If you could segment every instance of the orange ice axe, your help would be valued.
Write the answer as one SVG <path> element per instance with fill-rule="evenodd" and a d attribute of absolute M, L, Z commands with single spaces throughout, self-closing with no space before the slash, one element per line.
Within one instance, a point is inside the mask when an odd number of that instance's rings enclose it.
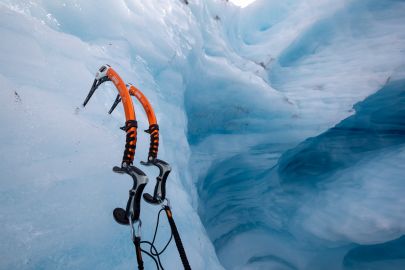
<path fill-rule="evenodd" d="M 116 208 L 113 213 L 115 219 L 119 224 L 128 225 L 139 220 L 140 212 L 140 204 L 142 193 L 148 181 L 146 174 L 138 168 L 132 165 L 134 161 L 137 138 L 137 122 L 134 107 L 128 90 L 124 82 L 115 70 L 108 65 L 102 65 L 96 74 L 95 79 L 89 92 L 83 104 L 83 108 L 87 104 L 94 93 L 101 84 L 111 80 L 117 89 L 124 108 L 126 121 L 125 125 L 122 129 L 126 132 L 126 142 L 125 149 L 121 165 L 121 167 L 115 166 L 113 169 L 114 172 L 122 174 L 126 173 L 132 177 L 133 181 L 133 186 L 129 193 L 129 199 L 125 210 L 121 208 Z"/>
<path fill-rule="evenodd" d="M 159 175 L 156 179 L 157 181 L 155 187 L 153 196 L 147 193 L 143 195 L 144 199 L 149 203 L 154 204 L 159 204 L 163 202 L 166 198 L 166 181 L 171 170 L 171 166 L 166 162 L 157 158 L 159 143 L 159 128 L 154 111 L 149 101 L 143 93 L 137 88 L 131 84 L 127 84 L 129 91 L 130 95 L 135 96 L 142 105 L 146 113 L 148 119 L 149 125 L 149 129 L 144 131 L 150 134 L 150 144 L 148 156 L 146 163 L 142 161 L 141 164 L 147 166 L 153 165 L 159 168 Z M 121 102 L 122 98 L 120 95 L 117 95 L 116 99 L 109 112 L 111 114 L 118 104 Z"/>
<path fill-rule="evenodd" d="M 157 181 L 155 187 L 153 196 L 147 193 L 143 194 L 145 201 L 152 204 L 160 204 L 167 200 L 167 205 L 163 204 L 163 209 L 165 210 L 178 251 L 185 270 L 191 270 L 178 230 L 174 221 L 168 199 L 166 199 L 166 190 L 165 186 L 167 178 L 171 170 L 170 165 L 164 161 L 157 159 L 158 148 L 159 144 L 159 127 L 157 123 L 155 114 L 150 103 L 143 93 L 137 88 L 131 84 L 127 85 L 130 95 L 135 96 L 142 105 L 147 115 L 149 124 L 149 129 L 144 131 L 150 134 L 150 146 L 147 162 L 141 162 L 141 164 L 148 166 L 153 165 L 159 167 L 159 175 L 156 179 Z M 109 112 L 112 113 L 112 112 L 122 99 L 121 95 L 117 95 L 117 97 Z"/>

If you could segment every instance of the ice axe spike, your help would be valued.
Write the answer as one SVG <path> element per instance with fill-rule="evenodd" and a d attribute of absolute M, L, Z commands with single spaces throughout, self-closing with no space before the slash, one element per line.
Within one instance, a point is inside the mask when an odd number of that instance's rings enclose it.
<path fill-rule="evenodd" d="M 108 113 L 111 114 L 115 109 L 117 105 L 121 102 L 121 98 L 119 94 L 118 94 L 115 100 Z"/>
<path fill-rule="evenodd" d="M 98 80 L 96 79 L 95 79 L 89 92 L 84 102 L 83 103 L 83 107 L 85 107 L 90 99 L 94 93 L 98 86 L 97 84 Z"/>

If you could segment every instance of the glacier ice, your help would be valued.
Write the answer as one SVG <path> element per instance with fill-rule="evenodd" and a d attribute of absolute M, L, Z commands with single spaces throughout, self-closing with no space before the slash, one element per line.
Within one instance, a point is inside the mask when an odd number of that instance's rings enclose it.
<path fill-rule="evenodd" d="M 113 86 L 106 84 L 101 86 L 84 111 L 80 106 L 100 65 L 109 63 L 128 81 L 142 89 L 155 107 L 161 130 L 160 156 L 174 167 L 168 185 L 168 196 L 193 269 L 401 269 L 405 268 L 404 172 L 405 44 L 404 1 L 257 0 L 245 8 L 240 8 L 225 0 L 198 0 L 185 2 L 177 0 L 139 1 L 124 0 L 108 1 L 0 0 L 0 58 L 0 122 L 1 126 L 0 193 L 1 242 L 0 269 L 130 269 L 136 264 L 127 229 L 114 224 L 110 210 L 124 204 L 130 183 L 110 171 L 120 161 L 124 140 L 121 130 L 123 112 L 118 108 L 110 117 L 106 114 L 115 97 Z M 151 238 L 158 209 L 143 203 L 143 238 Z M 182 265 L 172 244 L 162 259 L 167 269 L 177 269 Z M 136 161 L 143 160 L 148 150 L 147 134 L 139 133 Z M 164 223 L 157 245 L 163 245 L 170 228 Z M 141 128 L 147 129 L 147 120 L 141 109 L 136 111 Z M 145 258 L 146 269 L 154 269 L 154 263 Z M 144 167 L 153 182 L 154 170 Z"/>
<path fill-rule="evenodd" d="M 128 269 L 134 267 L 136 261 L 130 241 L 128 228 L 117 226 L 112 219 L 112 208 L 125 205 L 130 182 L 111 173 L 111 168 L 119 163 L 125 138 L 118 127 L 122 126 L 122 111 L 118 110 L 111 117 L 106 114 L 116 93 L 110 85 L 101 87 L 84 111 L 80 107 L 94 77 L 94 73 L 101 64 L 108 63 L 115 67 L 127 82 L 132 82 L 143 90 L 156 108 L 162 132 L 161 158 L 171 163 L 173 168 L 167 195 L 172 199 L 173 211 L 190 259 L 197 268 L 221 269 L 211 244 L 192 205 L 193 201 L 188 164 L 189 147 L 185 137 L 185 114 L 181 107 L 183 80 L 180 72 L 191 46 L 182 41 L 195 42 L 187 35 L 191 11 L 180 2 L 161 2 L 165 7 L 128 1 L 100 3 L 96 1 L 71 2 L 55 1 L 2 1 L 0 5 L 2 42 L 1 49 L 1 123 L 4 130 L 1 134 L 2 146 L 1 173 L 1 218 L 2 222 L 1 269 Z M 143 237 L 151 238 L 158 208 L 144 204 L 143 217 Z M 162 258 L 167 269 L 174 269 L 181 265 L 176 248 L 172 246 Z M 170 227 L 164 223 L 157 245 L 165 244 Z M 138 144 L 138 162 L 146 157 L 147 143 Z M 140 128 L 147 129 L 147 117 L 138 109 Z M 139 141 L 147 142 L 147 134 L 139 132 Z M 145 258 L 146 268 L 151 268 L 155 264 Z M 158 173 L 151 169 L 144 169 L 149 175 Z M 15 92 L 20 96 L 20 102 L 15 102 Z M 171 151 L 164 145 L 173 145 Z"/>
<path fill-rule="evenodd" d="M 255 93 L 248 99 L 244 99 L 244 106 L 256 110 L 235 111 L 228 121 L 219 109 L 220 120 L 206 122 L 207 116 L 200 117 L 199 100 L 188 110 L 189 134 L 199 193 L 199 213 L 223 265 L 228 269 L 398 269 L 404 268 L 403 242 L 394 240 L 403 236 L 404 224 L 401 192 L 403 192 L 403 109 L 404 47 L 403 22 L 404 2 L 350 1 L 335 3 L 324 1 L 295 1 L 271 2 L 260 1 L 240 11 L 240 17 L 233 15 L 225 19 L 230 26 L 224 30 L 225 37 L 237 54 L 256 63 L 260 71 L 254 72 L 281 95 L 284 104 L 272 96 L 265 113 L 259 113 L 263 122 L 257 121 L 254 113 L 261 109 Z M 372 250 L 371 246 L 386 243 L 389 260 L 375 254 L 356 258 L 354 250 Z M 233 92 L 220 107 L 229 113 L 238 102 L 238 93 Z M 358 102 L 377 91 L 376 95 L 353 107 Z M 243 20 L 245 14 L 250 14 L 253 20 Z M 199 128 L 196 141 L 194 126 Z M 250 124 L 255 127 L 240 128 Z M 230 133 L 226 127 L 234 128 Z"/>

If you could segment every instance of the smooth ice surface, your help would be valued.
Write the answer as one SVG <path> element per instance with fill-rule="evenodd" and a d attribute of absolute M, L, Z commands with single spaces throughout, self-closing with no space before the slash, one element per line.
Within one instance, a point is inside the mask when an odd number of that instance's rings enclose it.
<path fill-rule="evenodd" d="M 258 0 L 241 9 L 227 0 L 87 1 L 35 0 L 0 0 L 0 124 L 2 128 L 0 135 L 0 222 L 0 269 L 132 269 L 136 262 L 127 228 L 116 224 L 112 218 L 112 208 L 125 205 L 131 180 L 112 173 L 111 167 L 120 163 L 125 137 L 119 128 L 123 123 L 123 112 L 120 107 L 111 115 L 106 115 L 117 93 L 109 82 L 99 88 L 84 110 L 81 105 L 100 66 L 107 63 L 113 66 L 126 82 L 132 82 L 146 94 L 155 108 L 161 131 L 160 157 L 170 163 L 173 169 L 168 181 L 168 194 L 192 269 L 405 269 L 404 213 L 405 168 L 405 2 L 398 0 L 333 1 L 329 0 Z M 143 238 L 151 239 L 158 208 L 142 203 Z M 181 269 L 181 264 L 173 242 L 161 259 L 166 269 Z M 139 131 L 136 162 L 145 159 L 149 146 L 147 134 Z M 147 128 L 147 118 L 136 101 L 140 131 Z M 158 246 L 164 245 L 170 227 L 164 222 L 158 238 Z M 148 193 L 153 189 L 156 169 L 141 167 L 149 176 Z M 146 269 L 154 269 L 154 263 L 145 257 Z"/>

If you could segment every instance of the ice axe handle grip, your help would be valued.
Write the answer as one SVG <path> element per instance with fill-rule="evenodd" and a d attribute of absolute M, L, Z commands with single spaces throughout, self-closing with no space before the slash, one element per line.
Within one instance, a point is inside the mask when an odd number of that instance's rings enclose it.
<path fill-rule="evenodd" d="M 133 213 L 133 219 L 138 221 L 140 213 L 140 208 L 142 193 L 148 181 L 148 179 L 146 175 L 143 171 L 138 168 L 134 166 L 130 166 L 126 168 L 127 172 L 133 179 L 133 187 L 130 193 L 133 192 L 134 197 L 131 205 L 127 205 L 127 214 L 132 206 Z M 129 209 L 128 206 L 130 207 Z"/>
<path fill-rule="evenodd" d="M 159 169 L 159 175 L 156 179 L 156 183 L 153 196 L 147 193 L 143 194 L 144 199 L 149 203 L 154 204 L 159 204 L 165 200 L 166 196 L 166 183 L 168 176 L 171 172 L 171 168 L 169 164 L 164 161 L 157 159 L 152 160 L 154 161 L 148 162 L 140 162 L 144 165 L 148 166 L 153 165 L 158 167 Z"/>
<path fill-rule="evenodd" d="M 115 166 L 113 169 L 114 172 L 122 174 L 127 174 L 131 176 L 133 180 L 133 186 L 129 193 L 129 197 L 125 211 L 125 215 L 121 215 L 118 219 L 117 222 L 125 225 L 129 224 L 128 217 L 131 216 L 133 221 L 139 220 L 140 212 L 141 206 L 140 208 L 142 193 L 148 181 L 148 179 L 145 173 L 137 167 L 131 166 L 126 167 L 126 168 Z"/>
<path fill-rule="evenodd" d="M 142 193 L 146 185 L 147 184 L 139 184 L 136 189 L 130 190 L 130 196 L 127 203 L 126 213 L 130 213 L 131 207 L 132 209 L 132 217 L 133 221 L 135 221 L 139 220 L 141 207 L 141 201 Z"/>

